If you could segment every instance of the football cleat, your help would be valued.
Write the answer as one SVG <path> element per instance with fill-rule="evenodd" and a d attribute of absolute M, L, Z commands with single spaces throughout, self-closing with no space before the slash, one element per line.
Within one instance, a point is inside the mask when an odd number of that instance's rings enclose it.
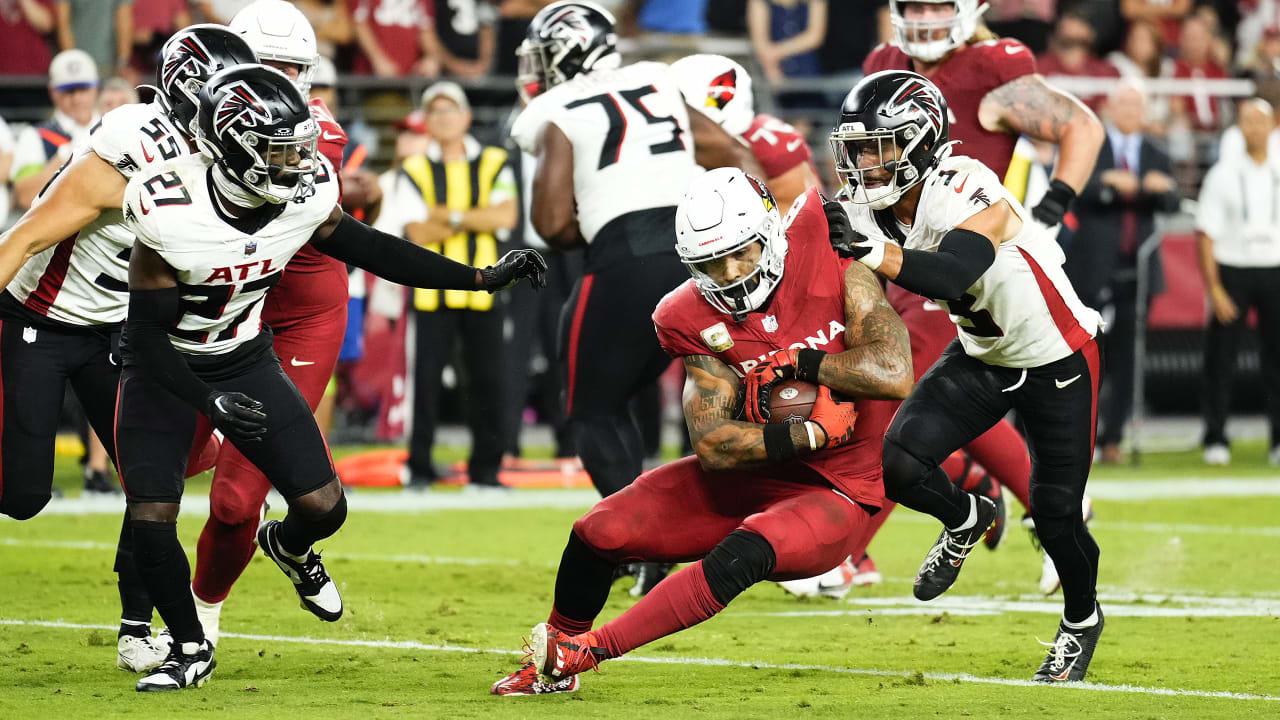
<path fill-rule="evenodd" d="M 529 659 L 542 676 L 554 682 L 560 681 L 588 670 L 597 670 L 599 663 L 607 657 L 607 650 L 592 644 L 594 637 L 590 632 L 569 637 L 547 623 L 540 623 L 532 628 L 530 640 L 526 646 L 531 653 Z"/>
<path fill-rule="evenodd" d="M 636 598 L 643 597 L 668 575 L 675 566 L 675 563 L 655 563 L 643 562 L 633 564 L 634 575 L 636 579 L 635 583 L 628 592 L 631 597 Z"/>
<path fill-rule="evenodd" d="M 996 517 L 997 509 L 995 503 L 985 496 L 970 495 L 974 498 L 977 518 L 973 526 L 964 530 L 952 531 L 945 527 L 928 553 L 914 581 L 914 596 L 921 601 L 932 600 L 950 588 L 957 578 L 961 567 L 971 550 L 981 539 Z"/>
<path fill-rule="evenodd" d="M 1048 655 L 1033 677 L 1033 681 L 1042 683 L 1073 682 L 1083 680 L 1103 629 L 1104 619 L 1100 606 L 1095 606 L 1098 620 L 1094 626 L 1078 629 L 1072 629 L 1061 623 L 1054 643 L 1040 643 L 1049 648 Z"/>
<path fill-rule="evenodd" d="M 190 642 L 173 645 L 165 659 L 158 667 L 137 682 L 136 687 L 137 692 L 147 692 L 177 690 L 191 686 L 199 687 L 203 686 L 216 666 L 216 662 L 213 658 L 214 646 L 206 640 L 198 642 Z"/>
<path fill-rule="evenodd" d="M 156 636 L 141 637 L 127 634 L 118 637 L 118 651 L 117 668 L 123 670 L 135 673 L 149 672 L 162 664 L 170 653 L 171 638 L 166 632 Z"/>
<path fill-rule="evenodd" d="M 1203 461 L 1205 465 L 1225 467 L 1229 465 L 1231 461 L 1231 454 L 1229 446 L 1219 443 L 1208 445 L 1204 448 L 1203 455 Z"/>
<path fill-rule="evenodd" d="M 192 595 L 195 603 L 196 613 L 204 631 L 205 637 L 211 644 L 217 646 L 219 639 L 220 613 L 224 602 L 209 603 L 196 596 L 193 589 Z"/>
<path fill-rule="evenodd" d="M 260 526 L 257 533 L 257 540 L 265 555 L 274 561 L 284 574 L 293 582 L 303 608 L 325 621 L 334 622 L 341 618 L 343 611 L 342 600 L 336 584 L 328 575 L 321 560 L 320 554 L 309 548 L 305 561 L 299 562 L 285 553 L 278 543 L 278 531 L 281 521 L 269 519 Z"/>
<path fill-rule="evenodd" d="M 852 578 L 852 585 L 858 587 L 869 586 L 879 584 L 884 580 L 879 572 L 873 560 L 868 554 L 864 554 L 861 559 L 854 564 L 854 574 Z"/>
<path fill-rule="evenodd" d="M 84 473 L 84 482 L 83 493 L 117 494 L 122 492 L 112 481 L 109 473 L 103 470 L 92 470 L 86 467 Z"/>
<path fill-rule="evenodd" d="M 501 696 L 524 696 L 576 691 L 580 685 L 579 675 L 574 675 L 555 682 L 548 682 L 542 679 L 536 667 L 532 661 L 527 661 L 519 669 L 493 684 L 490 689 L 490 694 Z"/>
<path fill-rule="evenodd" d="M 778 585 L 787 592 L 798 597 L 824 596 L 839 600 L 846 596 L 853 586 L 856 567 L 851 557 L 846 557 L 840 564 L 823 574 L 807 578 L 779 582 Z"/>

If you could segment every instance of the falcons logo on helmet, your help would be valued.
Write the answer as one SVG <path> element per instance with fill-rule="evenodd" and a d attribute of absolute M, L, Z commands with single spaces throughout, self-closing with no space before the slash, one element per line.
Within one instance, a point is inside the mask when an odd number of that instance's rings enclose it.
<path fill-rule="evenodd" d="M 580 9 L 576 7 L 567 7 L 560 12 L 548 19 L 547 24 L 550 30 L 549 35 L 563 42 L 568 47 L 576 47 L 585 51 L 590 47 L 593 35 L 593 30 L 583 15 Z"/>
<path fill-rule="evenodd" d="M 180 75 L 207 77 L 214 72 L 216 68 L 210 54 L 197 37 L 190 35 L 181 40 L 176 48 L 165 60 L 162 70 L 162 85 L 169 88 L 178 80 Z"/>
<path fill-rule="evenodd" d="M 272 124 L 273 118 L 261 98 L 243 81 L 237 81 L 226 88 L 214 110 L 214 131 L 217 136 L 222 137 L 233 124 L 239 123 L 243 127 L 253 127 Z"/>
<path fill-rule="evenodd" d="M 733 100 L 736 94 L 737 85 L 736 70 L 732 68 L 711 80 L 708 87 L 705 107 L 714 107 L 718 109 L 723 109 L 727 103 Z"/>
<path fill-rule="evenodd" d="M 900 111 L 908 107 L 914 107 L 923 113 L 936 131 L 941 131 L 943 120 L 942 102 L 939 96 L 919 81 L 913 81 L 903 86 L 890 103 L 890 108 Z"/>

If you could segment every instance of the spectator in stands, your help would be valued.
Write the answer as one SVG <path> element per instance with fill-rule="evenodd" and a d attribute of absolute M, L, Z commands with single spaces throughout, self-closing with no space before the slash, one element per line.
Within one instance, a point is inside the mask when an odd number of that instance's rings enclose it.
<path fill-rule="evenodd" d="M 1117 70 L 1120 76 L 1140 83 L 1147 79 L 1172 77 L 1174 73 L 1174 61 L 1165 55 L 1163 35 L 1158 27 L 1148 20 L 1136 20 L 1130 24 L 1125 36 L 1123 47 L 1108 54 L 1106 58 Z M 1162 136 L 1166 133 L 1170 110 L 1167 96 L 1148 98 L 1145 133 Z"/>
<path fill-rule="evenodd" d="M 515 52 L 522 41 L 532 19 L 541 8 L 548 4 L 550 0 L 501 0 L 497 5 L 496 47 L 494 69 L 495 73 L 500 75 L 515 76 L 518 70 Z"/>
<path fill-rule="evenodd" d="M 1060 75 L 1086 77 L 1114 77 L 1119 74 L 1114 66 L 1100 59 L 1095 53 L 1096 34 L 1085 18 L 1079 14 L 1068 12 L 1060 18 L 1049 41 L 1049 51 L 1036 59 L 1038 71 L 1045 76 Z M 1105 96 L 1100 94 L 1082 98 L 1093 110 L 1099 108 Z"/>
<path fill-rule="evenodd" d="M 1245 142 L 1245 155 L 1223 157 L 1207 174 L 1201 186 L 1196 221 L 1199 258 L 1211 308 L 1206 340 L 1203 383 L 1204 463 L 1211 465 L 1228 465 L 1231 458 L 1225 429 L 1240 338 L 1250 309 L 1256 309 L 1261 350 L 1261 373 L 1265 386 L 1270 427 L 1270 464 L 1280 464 L 1280 169 L 1268 150 L 1268 139 L 1276 124 L 1271 105 L 1258 97 L 1240 103 L 1238 124 Z"/>
<path fill-rule="evenodd" d="M 1251 3 L 1238 3 L 1242 15 L 1236 26 L 1234 35 L 1236 52 L 1234 64 L 1238 66 L 1247 65 L 1257 45 L 1261 41 L 1266 30 L 1271 27 L 1280 26 L 1280 0 L 1256 0 Z"/>
<path fill-rule="evenodd" d="M 875 46 L 892 39 L 893 33 L 888 6 L 888 0 L 840 0 L 828 3 L 826 36 L 819 52 L 820 65 L 824 75 L 838 75 L 847 77 L 847 86 L 838 94 L 841 99 L 861 75 L 862 62 Z"/>
<path fill-rule="evenodd" d="M 133 48 L 133 30 L 132 0 L 55 0 L 55 11 L 58 47 L 63 51 L 78 48 L 88 53 L 97 65 L 99 74 L 107 76 L 116 75 L 131 77 L 133 73 L 130 67 Z"/>
<path fill-rule="evenodd" d="M 752 47 L 768 81 L 776 86 L 786 77 L 814 77 L 821 73 L 818 51 L 826 36 L 827 0 L 750 0 L 748 4 L 748 30 Z"/>
<path fill-rule="evenodd" d="M 1125 21 L 1147 20 L 1154 23 L 1160 29 L 1166 46 L 1177 45 L 1180 30 L 1179 26 L 1182 19 L 1189 15 L 1194 5 L 1193 0 L 1120 0 L 1121 13 Z"/>
<path fill-rule="evenodd" d="M 97 111 L 99 115 L 104 115 L 111 110 L 126 104 L 139 103 L 139 96 L 135 87 L 132 83 L 120 77 L 112 77 L 103 84 L 98 98 Z"/>
<path fill-rule="evenodd" d="M 242 9 L 254 0 L 195 0 L 195 6 L 199 10 L 204 22 L 215 23 L 225 25 Z"/>
<path fill-rule="evenodd" d="M 336 56 L 339 47 L 348 45 L 353 41 L 354 35 L 349 8 L 349 0 L 293 0 L 312 26 L 317 36 L 317 51 L 323 57 L 332 58 Z"/>
<path fill-rule="evenodd" d="M 1002 0 L 990 4 L 990 9 L 983 15 L 983 20 L 991 31 L 1002 37 L 1012 37 L 1019 40 L 1038 56 L 1047 50 L 1049 37 L 1058 8 L 1058 0 Z"/>
<path fill-rule="evenodd" d="M 1174 78 L 1196 78 L 1221 79 L 1227 77 L 1226 70 L 1214 60 L 1212 55 L 1214 38 L 1210 24 L 1200 15 L 1192 15 L 1183 22 L 1174 74 Z M 1222 111 L 1220 100 L 1206 91 L 1196 91 L 1189 95 L 1174 96 L 1171 100 L 1171 113 L 1177 119 L 1185 121 L 1193 130 L 1212 131 L 1220 129 Z"/>
<path fill-rule="evenodd" d="M 99 117 L 96 111 L 99 78 L 94 60 L 82 49 L 63 50 L 54 57 L 49 68 L 49 91 L 55 110 L 50 119 L 22 131 L 16 145 L 10 176 L 13 186 L 15 203 L 22 210 L 29 208 L 34 198 L 70 155 L 75 143 L 86 137 Z"/>
<path fill-rule="evenodd" d="M 1099 415 L 1100 431 L 1097 441 L 1102 462 L 1115 463 L 1121 460 L 1120 445 L 1132 408 L 1137 303 L 1137 248 L 1153 232 L 1155 213 L 1176 211 L 1179 202 L 1169 157 L 1144 135 L 1145 99 L 1139 84 L 1126 80 L 1108 95 L 1103 114 L 1107 135 L 1090 179 L 1072 209 L 1079 223 L 1067 247 L 1066 272 L 1083 301 L 1095 308 L 1112 308 L 1112 319 L 1106 329 L 1105 382 Z M 1158 253 L 1152 254 L 1146 270 L 1150 279 L 1144 303 L 1163 288 L 1163 279 Z"/>
<path fill-rule="evenodd" d="M 504 148 L 480 145 L 470 134 L 471 108 L 462 87 L 444 80 L 424 90 L 422 104 L 431 141 L 425 154 L 406 159 L 401 169 L 410 182 L 400 182 L 391 201 L 407 221 L 403 233 L 411 241 L 462 262 L 491 264 L 499 258 L 498 244 L 515 225 L 518 213 L 516 181 Z M 498 473 L 502 459 L 504 402 L 512 401 L 504 391 L 503 312 L 495 304 L 495 296 L 486 292 L 419 290 L 414 293 L 415 342 L 409 346 L 414 355 L 412 417 L 408 466 L 411 486 L 427 487 L 437 479 L 432 457 L 442 372 L 460 340 L 464 362 L 458 373 L 467 379 L 472 449 L 468 464 L 471 487 L 499 488 Z"/>
<path fill-rule="evenodd" d="M 442 71 L 446 75 L 468 78 L 482 77 L 490 72 L 493 64 L 496 40 L 495 35 L 496 9 L 486 0 L 435 0 L 435 23 L 430 31 L 434 34 Z"/>
<path fill-rule="evenodd" d="M 1246 61 L 1241 65 L 1241 70 L 1259 86 L 1258 94 L 1265 96 L 1276 94 L 1276 86 L 1280 81 L 1280 25 L 1267 27 Z"/>
<path fill-rule="evenodd" d="M 435 21 L 431 0 L 355 0 L 352 13 L 355 36 L 360 52 L 355 59 L 354 72 L 361 74 L 373 74 L 379 77 L 399 77 L 413 74 L 429 77 L 439 76 L 440 68 L 434 33 L 430 32 Z"/>
<path fill-rule="evenodd" d="M 133 66 L 144 78 L 154 74 L 157 57 L 162 46 L 173 32 L 193 23 L 188 0 L 133 0 L 132 20 L 133 32 Z"/>
<path fill-rule="evenodd" d="M 617 25 L 620 35 L 632 36 L 640 32 L 699 35 L 705 34 L 709 30 L 706 19 L 707 0 L 625 0 L 618 10 Z"/>
<path fill-rule="evenodd" d="M 4 48 L 0 55 L 0 75 L 43 75 L 47 70 L 52 57 L 46 37 L 55 30 L 55 18 L 53 0 L 0 0 L 0 38 L 3 38 Z"/>

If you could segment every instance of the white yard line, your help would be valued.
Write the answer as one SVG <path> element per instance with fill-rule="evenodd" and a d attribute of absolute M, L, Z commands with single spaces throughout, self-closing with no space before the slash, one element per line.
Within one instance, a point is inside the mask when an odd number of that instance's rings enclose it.
<path fill-rule="evenodd" d="M 946 613 L 961 615 L 998 614 L 1013 612 L 1061 615 L 1062 601 L 1032 594 L 1014 597 L 996 598 L 988 596 L 944 596 L 926 603 L 909 596 L 893 597 L 850 597 L 842 601 L 859 609 L 838 609 L 737 613 L 743 615 L 766 617 L 781 617 L 895 615 L 935 615 Z M 1212 597 L 1122 593 L 1100 595 L 1106 615 L 1116 617 L 1175 618 L 1196 617 L 1280 617 L 1280 599 L 1263 597 Z"/>
<path fill-rule="evenodd" d="M 858 676 L 909 678 L 917 674 L 913 671 L 900 671 L 789 663 L 747 662 L 717 658 L 677 657 L 654 657 L 629 655 L 609 663 L 629 662 L 674 665 L 729 667 L 774 670 L 806 670 Z M 520 651 L 489 648 L 471 648 L 449 645 L 426 644 L 413 641 L 371 640 L 349 640 L 286 636 L 228 633 L 222 633 L 222 637 L 238 638 L 257 641 L 424 651 L 452 653 L 490 653 L 504 655 L 521 655 Z M 1179 697 L 1196 697 L 1220 699 L 1280 702 L 1280 696 L 1219 691 L 1211 691 L 1125 685 L 1111 685 L 1085 682 L 1052 686 L 1055 690 L 1067 690 Z M 1046 688 L 1050 686 L 1026 680 L 975 676 L 965 673 L 921 673 L 925 679 L 940 682 L 957 682 L 1033 688 Z M 116 626 L 21 619 L 0 619 L 0 625 L 41 627 L 63 629 L 94 629 L 108 631 L 116 630 Z"/>

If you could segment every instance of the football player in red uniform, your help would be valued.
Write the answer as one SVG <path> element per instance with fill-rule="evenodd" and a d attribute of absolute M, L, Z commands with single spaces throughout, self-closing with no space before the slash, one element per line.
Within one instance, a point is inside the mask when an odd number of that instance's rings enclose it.
<path fill-rule="evenodd" d="M 697 54 L 680 59 L 671 65 L 670 70 L 688 105 L 715 121 L 729 133 L 745 141 L 765 174 L 767 185 L 776 197 L 780 212 L 785 215 L 796 198 L 811 188 L 822 186 L 812 159 L 812 153 L 805 137 L 789 124 L 771 115 L 755 113 L 751 77 L 743 67 L 731 59 L 721 55 Z"/>
<path fill-rule="evenodd" d="M 273 329 L 273 347 L 282 367 L 315 412 L 336 364 L 346 326 L 348 279 L 345 264 L 306 245 L 290 261 L 279 284 L 268 294 L 262 313 L 263 321 Z M 200 619 L 211 642 L 217 644 L 222 603 L 254 555 L 255 535 L 271 483 L 232 443 L 222 443 L 210 492 L 210 514 L 197 544 L 197 560 L 192 586 Z M 285 72 L 306 96 L 318 61 L 315 34 L 302 12 L 284 0 L 258 0 L 239 11 L 230 24 L 258 55 L 262 63 Z M 319 151 L 336 168 L 340 168 L 347 137 L 320 98 L 309 99 L 310 109 L 320 128 Z"/>
<path fill-rule="evenodd" d="M 1019 135 L 1058 144 L 1058 160 L 1046 195 L 1031 211 L 1035 220 L 1049 227 L 1062 223 L 1078 191 L 1085 186 L 1103 141 L 1105 131 L 1096 116 L 1080 101 L 1049 86 L 1037 71 L 1033 53 L 1016 39 L 999 39 L 979 22 L 986 5 L 979 0 L 890 0 L 894 42 L 878 46 L 863 63 L 864 74 L 891 69 L 915 70 L 940 88 L 949 108 L 950 137 L 961 142 L 958 152 L 981 161 L 1010 186 L 1013 174 L 1008 171 Z M 948 315 L 937 305 L 892 283 L 886 293 L 910 331 L 915 372 L 919 377 L 933 365 L 957 333 Z M 965 447 L 967 453 L 1016 496 L 1025 508 L 1029 506 L 1030 461 L 1024 440 L 1008 422 L 1000 423 Z M 1046 557 L 1040 588 L 1049 594 L 1058 588 L 1056 571 Z M 952 466 L 964 463 L 958 456 L 948 461 Z M 1024 188 L 1011 188 L 1020 201 Z M 958 474 L 944 465 L 954 479 Z M 877 518 L 882 524 L 888 512 Z"/>
<path fill-rule="evenodd" d="M 579 673 L 652 641 L 708 619 L 754 582 L 812 577 L 835 566 L 864 541 L 865 528 L 884 503 L 880 463 L 883 437 L 894 406 L 912 387 L 907 333 L 871 274 L 837 256 L 831 245 L 821 194 L 811 189 L 795 202 L 784 223 L 766 186 L 738 169 L 721 168 L 698 177 L 680 203 L 676 218 L 677 250 L 693 277 L 663 298 L 653 316 L 660 343 L 669 354 L 682 359 L 688 374 L 683 407 L 696 454 L 646 473 L 576 521 L 562 557 L 550 619 L 534 627 L 526 663 L 490 689 L 499 696 L 574 691 Z M 818 395 L 807 421 L 767 424 L 769 408 L 748 405 L 741 421 L 736 409 L 739 386 L 762 380 L 761 368 L 787 368 L 786 377 L 818 384 Z M 592 623 L 606 602 L 614 566 L 637 560 L 691 563 L 662 582 L 622 615 L 592 631 Z M 833 391 L 857 398 L 853 402 L 834 399 Z"/>

